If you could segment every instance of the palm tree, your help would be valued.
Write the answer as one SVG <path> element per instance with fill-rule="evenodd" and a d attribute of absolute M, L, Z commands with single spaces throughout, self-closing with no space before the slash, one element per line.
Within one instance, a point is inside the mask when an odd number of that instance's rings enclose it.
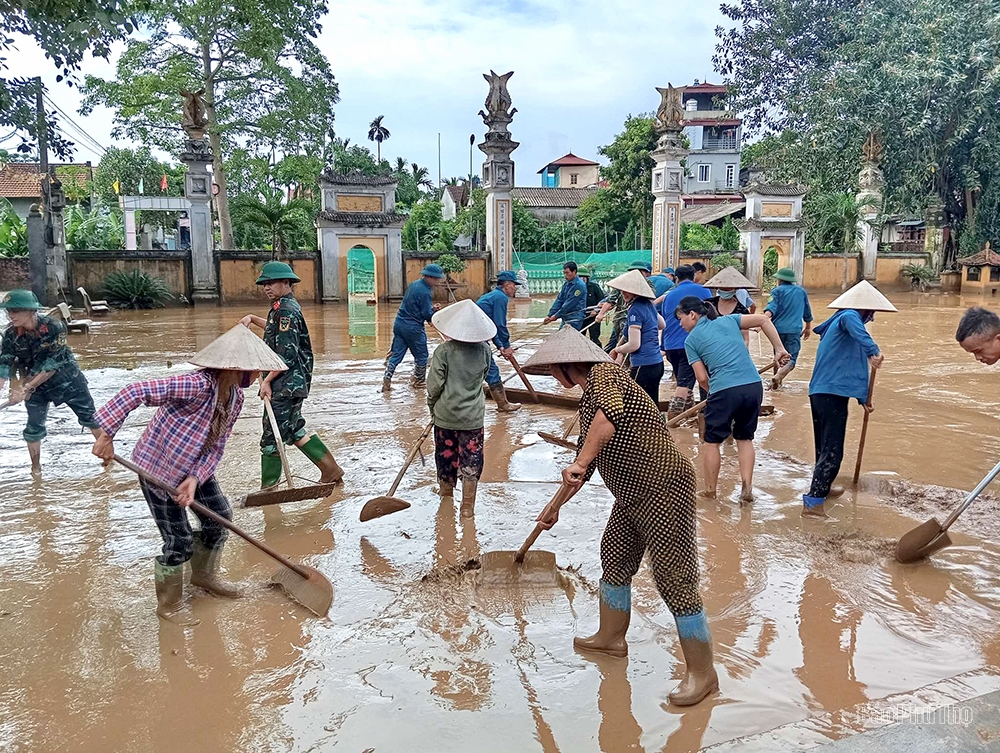
<path fill-rule="evenodd" d="M 381 164 L 380 149 L 382 143 L 390 137 L 390 131 L 381 124 L 385 115 L 378 115 L 370 124 L 370 128 L 368 133 L 368 137 L 370 141 L 376 142 L 377 146 L 377 160 Z"/>
<path fill-rule="evenodd" d="M 406 175 L 409 171 L 409 167 L 407 161 L 402 157 L 397 157 L 396 164 L 394 169 L 394 173 L 399 177 Z"/>
<path fill-rule="evenodd" d="M 280 192 L 274 192 L 262 197 L 248 194 L 239 195 L 233 201 L 232 205 L 234 217 L 237 221 L 264 231 L 271 236 L 272 259 L 276 260 L 283 256 L 289 247 L 289 237 L 300 230 L 304 223 L 309 224 L 309 211 L 312 206 L 308 201 L 297 199 L 284 202 Z"/>
<path fill-rule="evenodd" d="M 412 176 L 415 184 L 419 187 L 424 187 L 429 189 L 433 187 L 432 182 L 429 177 L 429 172 L 427 168 L 418 166 L 416 163 L 412 163 Z"/>
<path fill-rule="evenodd" d="M 859 201 L 855 195 L 847 193 L 828 193 L 817 196 L 813 205 L 817 234 L 819 238 L 829 242 L 835 247 L 840 245 L 843 255 L 843 266 L 842 289 L 846 290 L 848 286 L 848 275 L 849 255 L 857 250 L 862 237 L 861 226 L 865 221 L 865 214 L 872 205 L 871 201 L 865 200 Z"/>

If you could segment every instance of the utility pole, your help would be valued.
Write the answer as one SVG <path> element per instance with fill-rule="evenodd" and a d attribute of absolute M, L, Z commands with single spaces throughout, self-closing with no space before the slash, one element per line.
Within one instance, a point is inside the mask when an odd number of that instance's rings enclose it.
<path fill-rule="evenodd" d="M 439 131 L 438 136 L 438 175 L 439 179 L 438 184 L 440 189 L 443 184 L 442 178 L 441 159 L 441 134 Z"/>
<path fill-rule="evenodd" d="M 469 184 L 470 196 L 471 198 L 471 192 L 473 185 L 473 149 L 475 142 L 475 134 L 471 134 L 469 138 L 470 152 Z"/>

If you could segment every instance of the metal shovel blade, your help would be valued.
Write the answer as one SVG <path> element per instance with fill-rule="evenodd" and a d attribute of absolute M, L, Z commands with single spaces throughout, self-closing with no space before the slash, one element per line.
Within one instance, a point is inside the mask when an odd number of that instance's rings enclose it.
<path fill-rule="evenodd" d="M 941 524 L 935 517 L 918 526 L 902 536 L 897 544 L 896 553 L 896 559 L 901 563 L 909 563 L 918 561 L 952 544 L 952 542 L 946 531 L 942 530 Z"/>
<path fill-rule="evenodd" d="M 573 450 L 579 449 L 577 443 L 546 432 L 538 432 L 538 436 L 547 442 L 558 446 Z"/>
<path fill-rule="evenodd" d="M 410 503 L 395 497 L 385 496 L 381 496 L 372 499 L 365 503 L 360 514 L 360 521 L 364 522 L 400 511 L 410 507 Z"/>
<path fill-rule="evenodd" d="M 477 584 L 491 586 L 526 585 L 535 586 L 555 586 L 560 582 L 555 553 L 540 550 L 527 552 L 521 564 L 516 562 L 517 551 L 512 550 L 486 552 L 480 559 L 481 568 L 477 576 Z"/>

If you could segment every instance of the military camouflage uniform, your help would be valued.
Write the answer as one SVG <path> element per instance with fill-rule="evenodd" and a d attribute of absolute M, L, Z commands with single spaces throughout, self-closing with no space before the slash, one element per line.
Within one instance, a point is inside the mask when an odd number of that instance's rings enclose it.
<path fill-rule="evenodd" d="M 47 435 L 46 426 L 49 403 L 57 405 L 65 403 L 75 413 L 81 426 L 91 429 L 100 428 L 94 420 L 95 407 L 86 380 L 66 342 L 66 328 L 61 321 L 39 314 L 36 330 L 23 330 L 12 326 L 7 329 L 0 342 L 0 378 L 10 379 L 16 366 L 26 380 L 43 372 L 56 371 L 51 377 L 30 394 L 25 404 L 29 417 L 22 436 L 26 442 L 39 442 Z"/>
<path fill-rule="evenodd" d="M 291 293 L 273 302 L 267 317 L 263 335 L 264 342 L 288 365 L 288 370 L 279 374 L 271 383 L 272 393 L 271 403 L 278 425 L 282 440 L 286 444 L 293 444 L 306 436 L 305 421 L 301 413 L 302 405 L 310 390 L 314 361 L 309 333 L 299 304 Z M 263 418 L 263 433 L 260 446 L 263 454 L 272 455 L 277 453 L 277 446 L 266 412 Z"/>

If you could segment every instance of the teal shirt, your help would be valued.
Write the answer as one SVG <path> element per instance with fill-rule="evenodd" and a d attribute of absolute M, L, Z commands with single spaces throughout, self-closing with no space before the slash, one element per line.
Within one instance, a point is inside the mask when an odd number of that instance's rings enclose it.
<path fill-rule="evenodd" d="M 743 339 L 740 327 L 741 315 L 734 314 L 727 316 L 721 316 L 714 320 L 703 317 L 689 334 L 684 345 L 688 361 L 692 365 L 700 360 L 707 369 L 709 376 L 709 391 L 713 394 L 729 388 L 760 382 L 760 377 Z"/>
<path fill-rule="evenodd" d="M 491 363 L 491 350 L 488 343 L 466 343 L 452 340 L 444 343 L 435 349 L 427 378 L 427 403 L 436 426 L 445 429 L 464 431 L 480 429 L 484 426 L 485 404 L 483 385 L 487 371 Z"/>

